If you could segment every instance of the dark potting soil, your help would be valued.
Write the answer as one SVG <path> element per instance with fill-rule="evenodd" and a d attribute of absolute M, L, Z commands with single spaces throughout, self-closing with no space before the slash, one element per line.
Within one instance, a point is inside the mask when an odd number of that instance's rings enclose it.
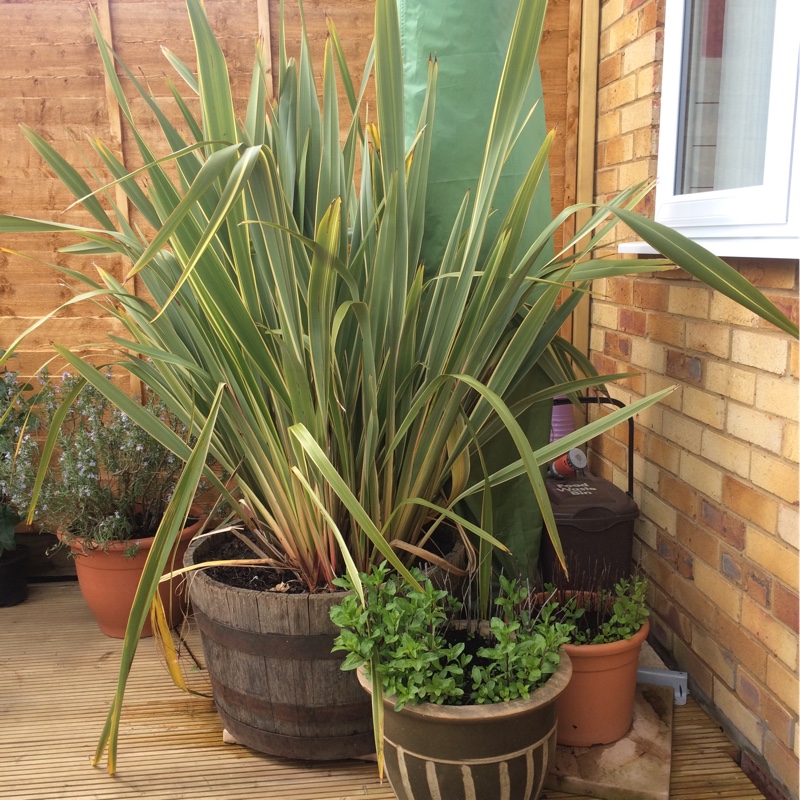
<path fill-rule="evenodd" d="M 229 586 L 258 591 L 278 591 L 295 594 L 307 591 L 306 585 L 291 571 L 265 565 L 252 567 L 246 566 L 219 566 L 207 568 L 206 573 L 212 579 Z M 201 561 L 213 561 L 252 559 L 260 557 L 236 536 L 217 536 L 204 551 Z"/>

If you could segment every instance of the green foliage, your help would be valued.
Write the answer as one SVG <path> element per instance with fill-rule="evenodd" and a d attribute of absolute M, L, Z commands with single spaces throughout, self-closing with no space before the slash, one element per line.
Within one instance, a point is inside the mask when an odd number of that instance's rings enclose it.
<path fill-rule="evenodd" d="M 45 431 L 54 428 L 56 452 L 44 467 L 43 481 L 32 519 L 44 529 L 61 532 L 66 538 L 79 537 L 89 546 L 107 547 L 108 543 L 155 535 L 184 463 L 153 438 L 126 414 L 115 407 L 99 389 L 68 373 L 58 383 L 45 373 L 40 376 L 41 387 L 36 396 L 36 408 L 40 425 Z M 39 467 L 42 442 L 27 433 L 20 441 L 14 473 L 8 484 L 8 495 L 19 512 L 26 512 Z M 187 436 L 186 430 L 164 405 L 149 396 L 143 408 L 183 438 Z M 69 405 L 64 418 L 57 426 L 53 421 L 65 397 Z"/>
<path fill-rule="evenodd" d="M 478 626 L 460 617 L 462 604 L 445 590 L 436 588 L 418 569 L 411 570 L 420 588 L 391 573 L 389 567 L 384 563 L 359 577 L 365 600 L 353 591 L 331 610 L 331 620 L 342 629 L 334 649 L 347 652 L 342 669 L 352 669 L 371 664 L 381 681 L 383 693 L 394 697 L 397 710 L 409 703 L 480 704 L 526 698 L 558 668 L 559 660 L 558 649 L 568 640 L 571 625 L 552 619 L 552 606 L 546 606 L 534 615 L 526 605 L 527 592 L 515 582 L 501 578 L 501 595 L 496 601 L 500 614 L 489 621 L 488 626 Z M 353 588 L 347 578 L 336 581 L 343 588 Z"/>
<path fill-rule="evenodd" d="M 572 644 L 602 644 L 628 639 L 641 628 L 649 614 L 646 604 L 647 579 L 637 575 L 632 580 L 622 579 L 615 585 L 614 591 L 586 592 L 571 592 L 555 589 L 551 584 L 545 587 L 545 594 L 549 603 L 556 605 L 555 617 L 573 625 Z"/>
<path fill-rule="evenodd" d="M 19 511 L 27 507 L 28 497 L 12 498 L 15 476 L 19 471 L 19 441 L 22 436 L 30 436 L 29 432 L 39 427 L 39 420 L 33 411 L 34 403 L 28 384 L 18 382 L 18 373 L 4 368 L 0 375 L 0 555 L 7 550 L 16 549 L 14 530 L 21 518 Z"/>

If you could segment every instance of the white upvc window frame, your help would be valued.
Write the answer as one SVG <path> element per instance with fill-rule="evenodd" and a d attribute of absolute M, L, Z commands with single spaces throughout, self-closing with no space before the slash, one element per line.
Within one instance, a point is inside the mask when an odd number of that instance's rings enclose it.
<path fill-rule="evenodd" d="M 800 71 L 800 38 L 796 18 L 796 0 L 776 0 L 774 39 L 763 185 L 676 195 L 676 167 L 678 163 L 684 41 L 684 15 L 688 0 L 667 0 L 664 39 L 664 53 L 655 219 L 675 229 L 721 256 L 800 258 L 800 135 L 798 121 L 798 87 Z M 646 249 L 634 246 L 619 248 L 631 251 Z"/>

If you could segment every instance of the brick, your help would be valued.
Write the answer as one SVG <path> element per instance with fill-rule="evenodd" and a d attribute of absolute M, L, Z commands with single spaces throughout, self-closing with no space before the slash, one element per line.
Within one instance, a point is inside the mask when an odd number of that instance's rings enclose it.
<path fill-rule="evenodd" d="M 725 399 L 715 395 L 687 385 L 684 390 L 682 409 L 685 414 L 713 428 L 721 430 L 725 423 L 725 417 L 726 403 Z"/>
<path fill-rule="evenodd" d="M 712 291 L 709 312 L 709 319 L 730 325 L 737 325 L 752 328 L 756 326 L 759 318 L 757 314 L 745 308 L 733 300 L 723 295 Z"/>
<path fill-rule="evenodd" d="M 636 39 L 638 35 L 638 16 L 635 14 L 629 14 L 622 17 L 610 25 L 608 30 L 609 34 L 609 51 L 613 52 L 621 49 Z M 625 72 L 630 72 L 626 65 Z"/>
<path fill-rule="evenodd" d="M 659 557 L 655 549 L 645 548 L 642 553 L 640 564 L 642 569 L 649 578 L 653 585 L 659 588 L 669 596 L 672 595 L 674 582 L 677 578 L 675 573 L 669 565 Z"/>
<path fill-rule="evenodd" d="M 797 674 L 789 670 L 775 658 L 769 656 L 767 660 L 766 683 L 768 689 L 796 715 L 800 709 L 800 692 L 798 686 L 798 678 Z"/>
<path fill-rule="evenodd" d="M 685 321 L 679 317 L 673 315 L 665 314 L 649 313 L 647 319 L 647 328 L 651 339 L 675 346 L 683 347 L 685 339 Z"/>
<path fill-rule="evenodd" d="M 735 655 L 736 659 L 758 679 L 763 682 L 766 680 L 767 668 L 767 653 L 763 645 L 747 632 L 742 629 L 738 623 L 733 620 L 722 610 L 714 611 L 713 622 L 710 627 L 711 633 L 716 641 L 724 642 L 727 649 Z"/>
<path fill-rule="evenodd" d="M 729 508 L 732 512 L 767 530 L 774 530 L 777 520 L 777 502 L 733 477 L 725 475 L 723 479 L 723 504 Z"/>
<path fill-rule="evenodd" d="M 737 694 L 747 707 L 760 716 L 762 703 L 762 688 L 755 679 L 744 670 L 737 670 L 735 690 Z"/>
<path fill-rule="evenodd" d="M 777 531 L 779 537 L 785 542 L 792 546 L 796 550 L 800 545 L 800 521 L 797 509 L 781 505 L 779 509 Z"/>
<path fill-rule="evenodd" d="M 772 581 L 771 576 L 767 573 L 750 564 L 746 567 L 744 576 L 745 588 L 748 596 L 764 608 L 769 608 L 771 604 L 772 586 Z"/>
<path fill-rule="evenodd" d="M 704 427 L 680 414 L 665 409 L 663 416 L 662 425 L 663 437 L 692 452 L 697 452 L 703 436 Z"/>
<path fill-rule="evenodd" d="M 787 423 L 784 427 L 784 432 L 781 450 L 781 455 L 786 459 L 796 464 L 800 461 L 800 452 L 799 450 L 800 444 L 797 424 Z"/>
<path fill-rule="evenodd" d="M 797 426 L 787 422 L 783 429 L 783 443 L 781 446 L 781 455 L 790 462 L 797 464 L 800 460 L 800 451 L 797 450 L 800 445 Z"/>
<path fill-rule="evenodd" d="M 666 353 L 664 348 L 660 344 L 638 338 L 632 341 L 632 347 L 630 359 L 631 363 L 648 370 L 659 375 L 663 374 L 665 369 Z"/>
<path fill-rule="evenodd" d="M 782 313 L 794 323 L 798 324 L 798 317 L 800 306 L 800 302 L 796 295 L 788 296 L 780 294 L 766 292 L 766 296 Z M 775 325 L 763 319 L 759 321 L 759 326 L 768 330 L 774 330 L 779 329 Z"/>
<path fill-rule="evenodd" d="M 788 747 L 792 747 L 793 736 L 796 723 L 796 719 L 787 708 L 780 703 L 768 693 L 764 692 L 762 696 L 761 711 L 762 718 L 771 732 L 775 735 L 778 740 Z"/>
<path fill-rule="evenodd" d="M 800 627 L 798 623 L 798 618 L 800 610 L 800 599 L 797 593 L 788 589 L 776 581 L 773 586 L 772 609 L 775 617 L 796 633 L 800 632 Z"/>
<path fill-rule="evenodd" d="M 660 438 L 653 436 L 649 436 L 645 438 L 644 449 L 644 454 L 649 461 L 658 465 L 676 474 L 679 470 L 681 450 L 672 444 Z"/>
<path fill-rule="evenodd" d="M 595 351 L 591 355 L 591 362 L 595 369 L 601 374 L 611 374 L 617 372 L 617 366 L 615 361 L 605 356 L 601 353 Z"/>
<path fill-rule="evenodd" d="M 706 364 L 706 376 L 705 389 L 717 393 L 744 404 L 753 404 L 755 400 L 756 384 L 756 376 L 753 372 L 735 367 L 729 363 L 722 363 L 708 360 Z"/>
<path fill-rule="evenodd" d="M 596 190 L 599 196 L 598 201 L 603 203 L 602 196 L 607 195 L 615 194 L 620 190 L 621 186 L 619 176 L 619 171 L 617 167 L 603 169 L 599 168 L 596 172 L 595 177 L 595 184 Z"/>
<path fill-rule="evenodd" d="M 606 302 L 597 302 L 592 304 L 592 324 L 599 327 L 606 328 L 615 332 L 618 327 L 618 315 L 619 311 L 618 307 Z"/>
<path fill-rule="evenodd" d="M 696 505 L 697 501 L 696 493 L 693 487 L 666 472 L 662 472 L 660 476 L 658 488 L 662 498 L 668 503 L 690 517 L 695 517 L 697 513 Z"/>
<path fill-rule="evenodd" d="M 695 320 L 688 320 L 686 326 L 686 347 L 689 349 L 711 354 L 723 359 L 728 359 L 730 352 L 730 343 L 731 337 L 729 328 L 718 323 Z"/>
<path fill-rule="evenodd" d="M 619 135 L 620 129 L 620 121 L 618 112 L 609 110 L 601 114 L 598 119 L 597 126 L 597 142 L 605 142 Z M 606 191 L 614 191 L 619 187 L 615 186 Z"/>
<path fill-rule="evenodd" d="M 719 608 L 724 608 L 727 614 L 735 620 L 739 620 L 742 597 L 739 589 L 713 569 L 700 560 L 694 562 L 694 579 L 697 589 Z"/>
<path fill-rule="evenodd" d="M 746 530 L 746 544 L 744 552 L 747 558 L 763 568 L 792 589 L 798 589 L 798 552 L 793 548 L 788 546 L 782 541 L 748 526 Z"/>
<path fill-rule="evenodd" d="M 789 668 L 796 669 L 798 664 L 797 637 L 788 636 L 786 627 L 748 597 L 742 597 L 741 614 L 742 626 L 757 639 L 764 644 L 768 652 L 779 659 Z"/>
<path fill-rule="evenodd" d="M 657 138 L 653 129 L 649 128 L 641 128 L 633 131 L 633 148 L 634 158 L 647 158 L 657 155 L 657 149 L 656 144 Z M 637 78 L 637 95 L 639 92 L 639 86 L 640 80 Z M 640 213 L 645 213 L 646 210 L 640 210 Z"/>
<path fill-rule="evenodd" d="M 651 640 L 657 643 L 667 652 L 672 652 L 674 648 L 674 637 L 673 632 L 658 614 L 652 613 L 649 618 L 650 624 L 650 634 Z"/>
<path fill-rule="evenodd" d="M 742 521 L 722 508 L 702 498 L 700 504 L 700 521 L 713 531 L 724 541 L 735 549 L 740 551 L 744 550 L 746 526 Z"/>
<path fill-rule="evenodd" d="M 709 312 L 710 290 L 697 285 L 692 287 L 678 286 L 671 286 L 668 305 L 670 313 L 707 320 Z"/>
<path fill-rule="evenodd" d="M 652 64 L 658 60 L 659 49 L 657 36 L 655 30 L 651 29 L 635 41 L 624 47 L 623 54 L 623 73 L 631 73 L 649 64 Z"/>
<path fill-rule="evenodd" d="M 759 446 L 774 453 L 779 453 L 781 449 L 784 423 L 780 419 L 761 412 L 755 409 L 735 403 L 729 403 L 726 424 L 726 431 L 739 439 Z"/>
<path fill-rule="evenodd" d="M 714 463 L 710 465 L 705 461 L 694 456 L 684 451 L 681 455 L 681 463 L 679 474 L 682 480 L 698 492 L 706 496 L 715 502 L 720 502 L 722 498 L 722 473 Z"/>
<path fill-rule="evenodd" d="M 656 66 L 651 64 L 640 69 L 636 74 L 636 93 L 637 99 L 642 99 L 648 97 L 659 90 L 658 84 L 659 78 L 659 72 L 656 68 Z M 654 153 L 650 148 L 650 139 L 647 143 L 648 146 L 647 151 L 648 155 Z M 643 151 L 636 151 L 641 153 Z"/>
<path fill-rule="evenodd" d="M 797 261 L 790 259 L 770 259 L 766 261 L 755 258 L 751 259 L 742 259 L 737 261 L 737 271 L 755 286 L 761 289 L 775 289 L 794 290 L 797 285 L 796 281 L 797 273 Z"/>
<path fill-rule="evenodd" d="M 644 278 L 635 278 L 633 281 L 633 291 L 634 303 L 636 307 L 649 310 L 662 311 L 666 311 L 667 309 L 669 294 L 669 290 L 667 286 L 660 282 Z"/>
<path fill-rule="evenodd" d="M 660 22 L 658 12 L 658 4 L 654 2 L 649 2 L 641 8 L 639 19 L 639 29 L 642 34 L 653 30 L 658 27 Z"/>
<path fill-rule="evenodd" d="M 630 308 L 622 308 L 619 312 L 619 326 L 621 331 L 639 336 L 645 336 L 647 324 L 647 317 L 646 313 Z"/>
<path fill-rule="evenodd" d="M 640 503 L 641 514 L 642 513 L 660 528 L 667 531 L 674 531 L 676 526 L 676 513 L 675 509 L 671 508 L 652 492 L 648 491 L 643 493 Z"/>
<path fill-rule="evenodd" d="M 720 548 L 719 541 L 706 529 L 687 517 L 680 514 L 677 518 L 676 539 L 693 554 L 701 559 L 712 568 L 716 568 L 720 558 Z"/>
<path fill-rule="evenodd" d="M 744 580 L 743 565 L 740 557 L 736 554 L 726 551 L 721 554 L 720 563 L 721 573 L 729 580 L 741 587 Z"/>
<path fill-rule="evenodd" d="M 630 306 L 633 300 L 633 288 L 631 280 L 626 277 L 607 278 L 606 285 L 606 294 L 610 301 L 623 305 Z"/>
<path fill-rule="evenodd" d="M 651 180 L 654 176 L 655 172 L 655 159 L 642 159 L 619 165 L 619 176 L 620 186 L 624 188 Z M 621 118 L 621 125 L 624 131 L 625 110 L 622 111 Z M 638 238 L 631 232 L 629 232 L 629 238 Z M 619 230 L 625 230 L 621 225 Z"/>
<path fill-rule="evenodd" d="M 619 51 L 605 58 L 600 62 L 598 70 L 598 84 L 601 88 L 617 80 L 621 77 L 622 61 L 622 55 Z"/>
<path fill-rule="evenodd" d="M 758 368 L 765 371 L 780 374 L 785 374 L 788 352 L 788 342 L 779 334 L 774 334 L 752 331 L 733 330 L 732 335 L 731 357 L 734 362 Z"/>
<path fill-rule="evenodd" d="M 783 783 L 792 794 L 797 793 L 798 783 L 798 765 L 797 756 L 768 730 L 764 737 L 764 745 L 763 752 L 770 769 Z"/>
<path fill-rule="evenodd" d="M 718 466 L 722 470 L 731 472 L 744 478 L 749 477 L 751 448 L 729 437 L 707 428 L 702 433 L 702 440 L 700 452 L 703 458 Z"/>
<path fill-rule="evenodd" d="M 622 18 L 624 11 L 624 4 L 623 0 L 608 0 L 601 4 L 600 19 L 601 30 L 607 30 L 613 24 Z"/>
<path fill-rule="evenodd" d="M 640 542 L 650 548 L 655 548 L 656 542 L 657 528 L 648 520 L 641 517 L 636 521 L 635 532 L 636 538 L 634 541 L 635 543 Z"/>
<path fill-rule="evenodd" d="M 666 356 L 666 373 L 667 375 L 683 382 L 699 386 L 703 385 L 703 370 L 704 362 L 702 359 L 668 348 Z"/>
<path fill-rule="evenodd" d="M 636 99 L 636 75 L 630 74 L 610 84 L 602 90 L 607 94 L 601 101 L 603 109 L 617 109 L 630 103 Z M 627 157 L 616 159 L 619 161 L 628 160 L 632 157 L 633 151 L 633 143 L 632 136 L 624 137 L 627 141 Z"/>
<path fill-rule="evenodd" d="M 631 355 L 631 341 L 630 337 L 620 335 L 610 331 L 606 331 L 604 338 L 604 353 L 608 356 L 623 361 L 630 361 Z"/>
<path fill-rule="evenodd" d="M 715 678 L 713 690 L 713 700 L 717 709 L 733 726 L 738 732 L 759 750 L 763 735 L 763 724 L 759 718 L 749 710 L 735 694 L 719 680 Z"/>
<path fill-rule="evenodd" d="M 673 653 L 679 669 L 687 671 L 690 676 L 690 691 L 695 695 L 699 689 L 701 694 L 709 698 L 713 697 L 713 675 L 711 671 L 694 652 L 681 641 L 675 640 Z"/>
<path fill-rule="evenodd" d="M 664 404 L 662 400 L 662 404 L 651 406 L 639 413 L 636 418 L 636 422 L 638 427 L 643 430 L 647 430 L 655 434 L 660 435 L 662 430 L 662 423 Z"/>
<path fill-rule="evenodd" d="M 799 499 L 798 494 L 798 476 L 797 465 L 788 463 L 759 452 L 753 452 L 751 462 L 751 480 L 754 484 L 779 497 L 788 503 L 797 505 Z"/>
<path fill-rule="evenodd" d="M 798 421 L 798 388 L 797 381 L 792 379 L 778 378 L 764 374 L 758 374 L 756 378 L 756 403 L 759 409 L 771 414 L 794 421 Z"/>
<path fill-rule="evenodd" d="M 712 671 L 718 679 L 722 680 L 727 686 L 733 688 L 735 682 L 736 662 L 732 655 L 723 648 L 701 628 L 696 625 L 693 627 L 691 645 L 694 652 Z"/>

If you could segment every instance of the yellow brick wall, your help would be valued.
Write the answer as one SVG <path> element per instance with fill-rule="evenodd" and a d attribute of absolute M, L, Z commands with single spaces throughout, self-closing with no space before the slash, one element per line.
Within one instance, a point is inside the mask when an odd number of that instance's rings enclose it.
<path fill-rule="evenodd" d="M 652 581 L 653 639 L 691 679 L 691 690 L 710 704 L 741 746 L 796 796 L 798 763 L 798 414 L 797 343 L 677 269 L 664 273 L 598 282 L 592 302 L 591 358 L 601 371 L 634 371 L 640 374 L 619 384 L 612 393 L 626 402 L 671 384 L 678 387 L 664 403 L 637 418 L 635 441 L 635 497 L 641 509 L 634 554 Z M 603 201 L 633 181 L 656 177 L 664 0 L 604 0 L 601 9 L 596 197 Z M 739 259 L 730 262 L 796 321 L 798 314 L 798 261 Z M 622 431 L 597 445 L 592 455 L 594 469 L 625 487 Z M 628 230 L 619 228 L 603 250 L 614 253 L 616 241 L 633 239 Z M 641 204 L 645 213 L 652 212 L 652 197 Z"/>

